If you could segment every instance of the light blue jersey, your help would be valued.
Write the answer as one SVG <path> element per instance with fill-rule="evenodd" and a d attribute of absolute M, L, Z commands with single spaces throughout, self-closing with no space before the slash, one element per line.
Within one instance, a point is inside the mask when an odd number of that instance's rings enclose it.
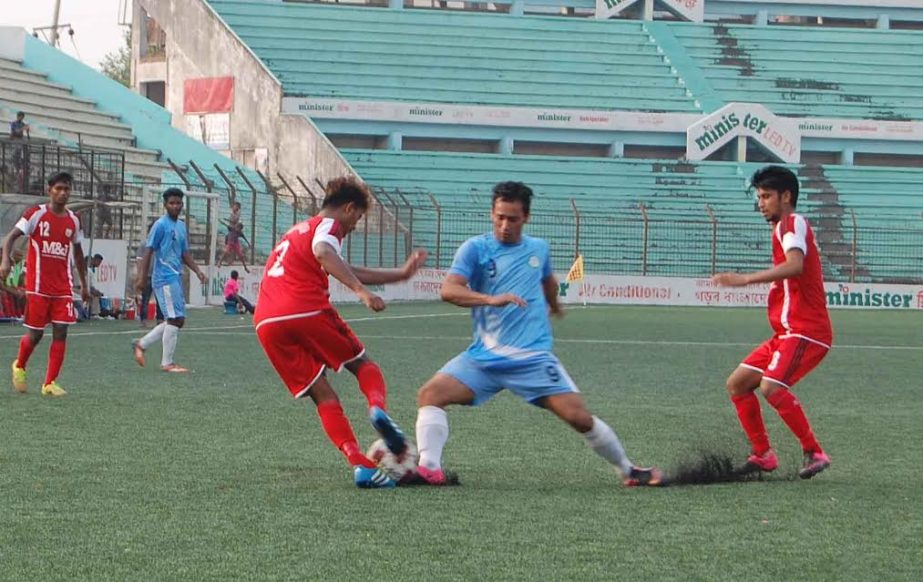
<path fill-rule="evenodd" d="M 548 243 L 541 239 L 525 236 L 516 244 L 501 244 L 492 233 L 469 238 L 458 250 L 448 273 L 465 276 L 471 289 L 477 292 L 492 295 L 512 293 L 528 302 L 527 308 L 511 304 L 503 307 L 481 306 L 472 309 L 474 341 L 466 351 L 469 356 L 478 361 L 496 363 L 528 360 L 549 353 L 552 349 L 553 340 L 546 299 L 543 292 L 542 281 L 553 274 Z"/>
<path fill-rule="evenodd" d="M 164 215 L 154 223 L 149 234 L 146 247 L 154 250 L 153 262 L 152 283 L 154 288 L 180 281 L 183 267 L 183 254 L 188 251 L 187 233 L 185 223 L 181 220 L 172 221 L 168 215 Z"/>

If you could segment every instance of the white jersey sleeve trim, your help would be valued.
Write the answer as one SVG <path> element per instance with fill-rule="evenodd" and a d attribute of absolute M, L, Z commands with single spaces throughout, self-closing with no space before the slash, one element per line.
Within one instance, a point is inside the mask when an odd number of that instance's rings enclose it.
<path fill-rule="evenodd" d="M 787 253 L 788 251 L 796 248 L 802 251 L 803 254 L 807 255 L 807 244 L 806 240 L 807 234 L 807 223 L 803 217 L 799 215 L 793 215 L 793 230 L 786 233 L 783 237 L 781 241 L 783 251 Z"/>
<path fill-rule="evenodd" d="M 336 222 L 330 218 L 324 218 L 316 228 L 312 242 L 312 250 L 316 251 L 318 243 L 326 243 L 333 247 L 338 255 L 342 255 L 340 241 L 333 235 L 330 232 Z"/>
<path fill-rule="evenodd" d="M 75 231 L 72 240 L 73 244 L 82 244 L 84 241 L 84 237 L 81 226 L 79 218 L 74 212 L 68 211 L 74 221 L 75 227 Z"/>

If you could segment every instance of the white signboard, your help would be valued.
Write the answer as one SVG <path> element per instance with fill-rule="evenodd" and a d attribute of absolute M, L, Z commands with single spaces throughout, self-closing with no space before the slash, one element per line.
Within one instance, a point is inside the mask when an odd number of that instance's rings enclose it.
<path fill-rule="evenodd" d="M 126 291 L 128 258 L 127 241 L 122 240 L 95 239 L 84 241 L 83 248 L 88 260 L 95 254 L 99 254 L 103 256 L 102 264 L 94 270 L 88 270 L 89 286 L 94 287 L 103 293 L 105 297 L 122 300 L 125 296 Z"/>
<path fill-rule="evenodd" d="M 596 8 L 595 15 L 597 19 L 608 19 L 618 15 L 624 11 L 624 10 L 638 2 L 638 0 L 596 0 Z"/>
<path fill-rule="evenodd" d="M 303 115 L 315 119 L 332 119 L 489 126 L 647 132 L 685 133 L 690 126 L 702 120 L 702 114 L 676 113 L 653 113 L 633 111 L 527 108 L 462 105 L 361 101 L 295 97 L 284 97 L 283 112 Z M 818 118 L 788 118 L 776 116 L 796 125 L 803 137 L 841 139 L 857 139 L 899 141 L 923 141 L 923 122 Z"/>
<path fill-rule="evenodd" d="M 228 150 L 230 146 L 230 113 L 215 113 L 211 114 L 185 114 L 186 134 L 215 150 Z"/>
<path fill-rule="evenodd" d="M 659 0 L 659 2 L 673 12 L 689 21 L 698 22 L 703 22 L 704 18 L 704 8 L 705 0 Z"/>
<path fill-rule="evenodd" d="M 703 160 L 737 136 L 746 136 L 754 139 L 781 160 L 790 163 L 800 162 L 801 136 L 797 123 L 788 119 L 777 117 L 762 105 L 747 103 L 731 103 L 693 124 L 687 131 L 687 160 Z"/>
<path fill-rule="evenodd" d="M 203 268 L 208 276 L 208 283 L 204 287 L 194 275 L 189 276 L 189 302 L 190 306 L 221 305 L 225 302 L 223 291 L 232 271 L 236 270 L 239 275 L 238 280 L 240 287 L 240 295 L 255 305 L 258 294 L 263 271 L 262 267 L 250 266 L 250 273 L 246 273 L 241 266 L 224 266 Z"/>

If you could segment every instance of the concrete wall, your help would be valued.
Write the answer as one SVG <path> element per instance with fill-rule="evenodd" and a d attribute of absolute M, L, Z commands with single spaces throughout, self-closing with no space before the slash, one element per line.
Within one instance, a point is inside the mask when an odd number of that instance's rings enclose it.
<path fill-rule="evenodd" d="M 167 34 L 165 74 L 166 90 L 166 107 L 172 115 L 173 126 L 185 132 L 185 118 L 183 112 L 183 87 L 185 79 L 230 76 L 235 79 L 233 108 L 230 117 L 230 156 L 240 161 L 251 157 L 254 150 L 265 148 L 269 153 L 269 173 L 273 178 L 278 172 L 287 177 L 301 176 L 305 181 L 323 180 L 352 171 L 336 149 L 308 119 L 281 114 L 282 85 L 269 70 L 224 23 L 204 0 L 135 0 L 135 16 L 133 24 L 133 62 L 143 74 L 136 74 L 133 83 L 136 90 L 140 90 L 140 83 L 155 80 L 160 71 L 138 61 L 142 7 L 156 21 Z"/>
<path fill-rule="evenodd" d="M 24 55 L 26 30 L 20 27 L 4 26 L 0 26 L 0 58 L 18 62 L 22 62 Z"/>

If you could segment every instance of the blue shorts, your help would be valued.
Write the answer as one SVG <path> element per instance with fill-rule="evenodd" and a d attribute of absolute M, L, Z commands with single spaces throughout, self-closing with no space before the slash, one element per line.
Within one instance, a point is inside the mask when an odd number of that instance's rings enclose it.
<path fill-rule="evenodd" d="M 164 283 L 153 286 L 153 291 L 158 305 L 167 319 L 176 319 L 185 317 L 185 301 L 182 287 L 179 281 Z"/>
<path fill-rule="evenodd" d="M 505 360 L 498 362 L 484 362 L 474 359 L 467 352 L 463 352 L 443 366 L 439 372 L 456 378 L 476 394 L 472 405 L 476 406 L 484 403 L 506 388 L 528 402 L 534 404 L 540 399 L 552 395 L 570 393 L 579 393 L 578 389 L 556 356 L 550 352 L 521 361 Z"/>

